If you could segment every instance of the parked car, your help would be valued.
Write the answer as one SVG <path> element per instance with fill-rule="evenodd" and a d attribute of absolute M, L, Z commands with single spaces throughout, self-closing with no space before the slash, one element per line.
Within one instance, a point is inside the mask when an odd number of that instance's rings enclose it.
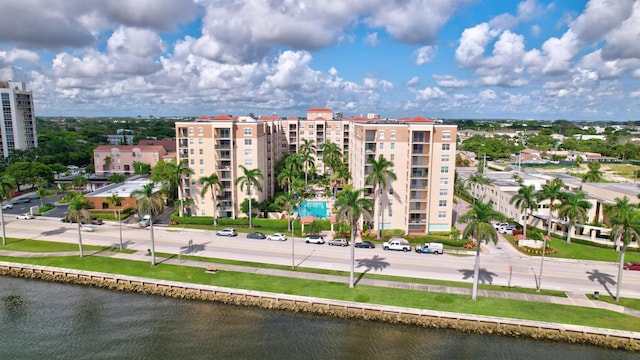
<path fill-rule="evenodd" d="M 386 250 L 394 250 L 408 252 L 406 251 L 411 251 L 411 246 L 409 242 L 405 239 L 401 238 L 391 238 L 388 242 L 384 242 L 383 245 L 383 249 Z"/>
<path fill-rule="evenodd" d="M 513 225 L 510 225 L 502 227 L 497 231 L 502 234 L 506 234 L 513 235 L 513 231 L 517 228 Z"/>
<path fill-rule="evenodd" d="M 34 219 L 34 216 L 28 213 L 23 214 L 17 215 L 17 219 L 21 219 L 26 220 Z"/>
<path fill-rule="evenodd" d="M 493 224 L 493 225 L 496 230 L 500 230 L 503 226 L 504 227 L 511 225 L 507 223 L 502 223 L 501 222 Z"/>
<path fill-rule="evenodd" d="M 102 225 L 104 223 L 103 219 L 99 218 L 94 218 L 91 220 L 91 224 L 96 225 Z"/>
<path fill-rule="evenodd" d="M 623 269 L 628 270 L 639 270 L 640 272 L 640 262 L 628 262 L 623 265 Z"/>
<path fill-rule="evenodd" d="M 30 203 L 31 201 L 32 200 L 26 197 L 22 197 L 24 198 L 18 198 L 13 200 L 12 203 L 13 205 L 23 203 Z"/>
<path fill-rule="evenodd" d="M 282 241 L 286 241 L 287 239 L 287 237 L 283 234 L 279 233 L 275 233 L 275 234 L 268 235 L 266 238 L 267 240 Z"/>
<path fill-rule="evenodd" d="M 328 245 L 333 246 L 340 246 L 344 247 L 349 245 L 349 242 L 344 238 L 336 238 L 338 239 L 333 239 L 329 241 L 328 240 Z"/>
<path fill-rule="evenodd" d="M 252 232 L 254 233 L 249 233 L 247 236 L 247 238 L 252 239 L 266 239 L 266 235 L 264 233 L 260 232 Z"/>
<path fill-rule="evenodd" d="M 95 225 L 89 224 L 85 224 L 87 225 L 81 225 L 81 230 L 87 232 L 95 232 L 95 231 L 97 227 Z"/>
<path fill-rule="evenodd" d="M 420 244 L 415 246 L 415 250 L 417 253 L 434 254 L 443 254 L 443 245 L 444 244 L 440 243 L 430 242 L 432 243 L 427 243 L 420 245 Z"/>
<path fill-rule="evenodd" d="M 360 248 L 375 248 L 375 246 L 372 242 L 368 241 L 361 241 L 363 242 L 355 243 L 355 247 Z"/>
<path fill-rule="evenodd" d="M 231 228 L 226 228 L 216 232 L 216 235 L 221 236 L 226 236 L 230 237 L 237 236 L 237 233 L 235 229 Z"/>
<path fill-rule="evenodd" d="M 138 224 L 141 227 L 146 227 L 150 225 L 151 217 L 151 216 L 147 214 L 148 215 L 144 215 L 142 219 Z"/>
<path fill-rule="evenodd" d="M 3 210 L 7 209 L 11 209 L 13 208 L 13 204 L 11 203 L 5 203 L 7 204 L 3 204 L 2 207 Z"/>
<path fill-rule="evenodd" d="M 324 244 L 325 242 L 322 236 L 318 235 L 310 235 L 306 237 L 305 242 L 307 243 L 320 244 Z"/>
<path fill-rule="evenodd" d="M 39 200 L 40 198 L 37 194 L 33 193 L 35 194 L 30 194 L 25 197 L 29 199 L 32 200 Z"/>

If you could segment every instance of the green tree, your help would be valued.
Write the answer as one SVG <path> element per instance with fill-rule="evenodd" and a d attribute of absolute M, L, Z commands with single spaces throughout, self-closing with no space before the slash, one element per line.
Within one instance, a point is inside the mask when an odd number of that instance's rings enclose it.
<path fill-rule="evenodd" d="M 155 255 L 154 228 L 153 223 L 154 217 L 162 212 L 164 209 L 165 204 L 161 196 L 158 192 L 154 192 L 154 187 L 155 183 L 151 182 L 143 186 L 143 188 L 131 192 L 130 197 L 137 197 L 137 203 L 138 213 L 144 215 L 150 215 L 149 224 L 150 224 L 151 254 L 151 265 L 156 266 Z"/>
<path fill-rule="evenodd" d="M 89 180 L 83 176 L 77 176 L 72 179 L 72 184 L 75 190 L 76 189 L 84 190 L 84 188 L 88 183 L 89 185 Z"/>
<path fill-rule="evenodd" d="M 107 178 L 107 181 L 111 183 L 121 183 L 125 181 L 127 177 L 124 175 L 118 173 L 114 173 Z"/>
<path fill-rule="evenodd" d="M 537 204 L 535 196 L 536 192 L 534 185 L 528 185 L 521 184 L 517 194 L 513 195 L 510 200 L 510 204 L 515 204 L 517 208 L 524 212 L 525 216 L 523 227 L 523 236 L 526 238 L 528 219 L 532 209 L 537 208 Z"/>
<path fill-rule="evenodd" d="M 211 175 L 204 177 L 199 178 L 198 182 L 203 185 L 200 196 L 204 197 L 208 191 L 210 191 L 213 203 L 213 225 L 216 226 L 217 224 L 217 196 L 218 190 L 223 188 L 223 185 L 220 180 L 218 175 L 216 173 L 212 173 Z"/>
<path fill-rule="evenodd" d="M 327 141 L 321 145 L 322 156 L 324 165 L 325 167 L 329 167 L 332 171 L 332 173 L 335 172 L 335 168 L 342 162 L 342 154 L 340 148 L 337 144 L 330 141 Z M 326 173 L 326 169 L 322 171 Z"/>
<path fill-rule="evenodd" d="M 305 183 L 308 184 L 308 180 L 309 166 L 314 165 L 314 158 L 313 154 L 316 152 L 316 147 L 313 140 L 308 139 L 304 139 L 299 149 L 299 155 L 302 161 L 304 167 L 305 173 Z"/>
<path fill-rule="evenodd" d="M 488 185 L 492 184 L 492 181 L 481 173 L 477 172 L 468 177 L 466 182 L 467 186 L 471 189 L 475 188 L 479 188 L 482 186 L 483 191 L 480 199 L 477 200 L 474 195 L 474 203 L 476 200 L 483 201 L 484 199 L 486 188 Z"/>
<path fill-rule="evenodd" d="M 592 206 L 592 204 L 585 200 L 586 194 L 582 191 L 578 191 L 574 193 L 565 193 L 562 203 L 558 210 L 559 216 L 567 219 L 567 243 L 571 243 L 571 234 L 572 226 L 577 222 L 585 223 L 588 217 L 588 211 Z"/>
<path fill-rule="evenodd" d="M 374 185 L 377 190 L 378 204 L 378 230 L 377 239 L 382 238 L 383 216 L 384 218 L 383 194 L 386 189 L 388 184 L 388 180 L 397 180 L 397 177 L 392 170 L 394 163 L 386 159 L 383 155 L 379 155 L 378 159 L 372 158 L 368 159 L 367 163 L 371 165 L 371 171 L 366 179 L 366 183 Z"/>
<path fill-rule="evenodd" d="M 622 247 L 620 255 L 616 293 L 615 300 L 619 302 L 622 282 L 624 261 L 628 244 L 632 241 L 640 242 L 640 212 L 635 204 L 631 204 L 626 196 L 623 199 L 615 198 L 616 204 L 611 207 L 609 213 L 609 219 L 612 230 L 611 234 L 618 245 L 622 241 Z"/>
<path fill-rule="evenodd" d="M 536 194 L 538 201 L 549 200 L 549 212 L 547 224 L 547 236 L 550 236 L 551 230 L 552 219 L 553 211 L 556 205 L 554 201 L 561 199 L 565 194 L 563 190 L 564 182 L 559 178 L 554 178 L 551 182 L 543 185 L 541 190 Z"/>
<path fill-rule="evenodd" d="M 584 182 L 599 182 L 603 179 L 603 174 L 600 170 L 600 164 L 595 162 L 591 162 L 587 164 L 588 168 L 588 172 L 583 175 L 582 180 Z"/>
<path fill-rule="evenodd" d="M 149 164 L 141 162 L 134 162 L 133 164 L 134 170 L 134 174 L 139 175 L 145 175 L 151 172 L 151 167 Z"/>
<path fill-rule="evenodd" d="M 121 226 L 122 224 L 120 214 L 121 216 L 121 209 L 117 208 L 121 206 L 121 204 L 124 199 L 124 198 L 119 196 L 115 193 L 112 193 L 110 197 L 107 198 L 107 200 L 110 204 L 114 206 L 114 215 L 115 217 L 117 213 L 118 222 L 119 222 L 120 244 L 120 251 L 124 250 L 123 249 L 122 227 Z"/>
<path fill-rule="evenodd" d="M 41 186 L 36 189 L 36 194 L 38 197 L 40 201 L 40 205 L 42 208 L 44 198 L 46 198 L 50 196 L 50 191 L 46 188 L 42 186 Z"/>
<path fill-rule="evenodd" d="M 112 157 L 110 156 L 106 156 L 103 160 L 103 172 L 109 173 L 111 169 Z"/>
<path fill-rule="evenodd" d="M 358 222 L 361 217 L 366 221 L 371 218 L 373 205 L 371 201 L 363 197 L 364 190 L 362 189 L 355 190 L 352 185 L 347 185 L 343 190 L 338 193 L 334 206 L 337 210 L 337 216 L 340 218 L 345 218 L 351 226 L 351 239 L 350 248 L 351 246 L 350 260 L 351 264 L 350 269 L 350 274 L 349 287 L 353 289 L 354 285 L 355 243 L 355 235 L 359 228 L 358 226 Z"/>
<path fill-rule="evenodd" d="M 15 178 L 18 191 L 20 191 L 20 185 L 36 185 L 44 180 L 50 183 L 53 183 L 54 174 L 50 167 L 45 164 L 37 162 L 15 162 L 7 167 L 6 172 Z"/>
<path fill-rule="evenodd" d="M 480 266 L 480 253 L 481 243 L 491 241 L 496 245 L 498 241 L 498 235 L 491 221 L 496 220 L 502 221 L 504 219 L 503 215 L 493 209 L 491 204 L 482 202 L 474 202 L 467 213 L 460 217 L 459 221 L 463 223 L 468 223 L 463 232 L 463 237 L 471 238 L 476 241 L 476 258 L 474 270 L 474 279 L 472 293 L 472 300 L 476 301 Z"/>
<path fill-rule="evenodd" d="M 239 165 L 243 172 L 243 175 L 237 178 L 234 185 L 239 185 L 242 192 L 246 186 L 247 192 L 247 196 L 249 200 L 249 207 L 248 211 L 249 223 L 249 228 L 252 229 L 252 212 L 251 208 L 252 202 L 252 187 L 254 186 L 259 190 L 257 191 L 262 191 L 262 184 L 257 180 L 264 180 L 264 177 L 260 169 L 247 169 L 244 165 Z"/>
<path fill-rule="evenodd" d="M 0 204 L 4 201 L 10 201 L 12 197 L 12 193 L 16 191 L 17 187 L 16 180 L 12 176 L 5 173 L 0 176 Z M 2 230 L 2 242 L 3 246 L 6 245 L 6 238 L 4 218 L 4 214 L 1 205 L 0 207 L 0 219 Z"/>
<path fill-rule="evenodd" d="M 90 222 L 92 217 L 88 209 L 90 205 L 85 199 L 83 195 L 79 193 L 74 193 L 74 196 L 70 200 L 67 213 L 66 212 L 65 218 L 67 221 L 73 223 L 73 222 L 77 223 L 78 239 L 80 258 L 83 258 L 82 236 L 81 227 L 82 222 Z"/>

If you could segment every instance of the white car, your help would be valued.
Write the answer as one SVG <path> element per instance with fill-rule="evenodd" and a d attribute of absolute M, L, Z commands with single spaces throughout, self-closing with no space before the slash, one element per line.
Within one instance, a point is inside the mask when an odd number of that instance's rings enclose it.
<path fill-rule="evenodd" d="M 279 233 L 275 233 L 275 234 L 268 235 L 266 239 L 268 240 L 281 241 L 286 241 L 287 239 L 287 237 L 283 234 Z"/>
<path fill-rule="evenodd" d="M 513 231 L 517 228 L 513 225 L 510 225 L 502 227 L 497 231 L 502 234 L 506 234 L 513 235 Z"/>
<path fill-rule="evenodd" d="M 7 204 L 3 204 L 2 207 L 3 210 L 7 209 L 11 209 L 13 208 L 13 204 L 11 203 L 5 203 Z"/>
<path fill-rule="evenodd" d="M 505 227 L 511 225 L 507 223 L 496 223 L 493 225 L 495 229 L 499 231 L 502 227 Z"/>
<path fill-rule="evenodd" d="M 310 235 L 306 237 L 305 242 L 307 243 L 320 244 L 324 244 L 325 242 L 322 236 L 318 235 Z"/>
<path fill-rule="evenodd" d="M 17 219 L 21 219 L 25 220 L 34 219 L 34 216 L 28 213 L 24 213 L 26 214 L 21 214 L 16 217 Z"/>

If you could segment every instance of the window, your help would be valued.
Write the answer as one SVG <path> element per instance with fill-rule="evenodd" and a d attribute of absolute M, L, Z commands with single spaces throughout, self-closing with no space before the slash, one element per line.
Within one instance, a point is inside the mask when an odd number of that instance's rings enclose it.
<path fill-rule="evenodd" d="M 449 167 L 447 166 L 442 166 L 441 169 L 441 173 L 444 174 L 448 173 L 449 171 Z"/>
<path fill-rule="evenodd" d="M 192 149 L 194 148 L 190 149 L 190 155 L 194 155 L 194 149 Z"/>
<path fill-rule="evenodd" d="M 379 133 L 379 139 L 384 139 L 385 137 L 385 132 L 384 130 L 380 130 Z"/>
<path fill-rule="evenodd" d="M 304 131 L 300 131 L 300 135 L 304 135 Z"/>
<path fill-rule="evenodd" d="M 450 150 L 450 144 L 446 143 L 447 144 L 442 144 L 442 149 L 443 151 L 447 151 Z"/>
<path fill-rule="evenodd" d="M 199 149 L 199 155 L 203 155 L 204 154 L 204 150 L 203 149 Z"/>
<path fill-rule="evenodd" d="M 449 162 L 449 155 L 442 155 L 441 158 L 441 162 Z"/>
<path fill-rule="evenodd" d="M 189 127 L 188 129 L 189 135 L 194 135 L 194 129 L 193 127 Z"/>
<path fill-rule="evenodd" d="M 199 140 L 199 145 L 203 145 L 203 139 L 199 138 L 201 139 L 197 139 Z"/>
<path fill-rule="evenodd" d="M 253 154 L 252 149 L 245 149 L 244 154 L 246 156 L 252 156 Z"/>
<path fill-rule="evenodd" d="M 206 216 L 206 211 L 204 210 L 201 211 L 201 216 Z"/>
<path fill-rule="evenodd" d="M 204 159 L 200 159 L 199 162 L 200 165 L 204 165 Z"/>
<path fill-rule="evenodd" d="M 440 189 L 439 193 L 441 197 L 442 196 L 447 196 L 448 194 L 448 189 Z"/>
<path fill-rule="evenodd" d="M 203 136 L 203 129 L 202 127 L 198 127 L 198 134 L 199 136 Z"/>
<path fill-rule="evenodd" d="M 396 139 L 396 130 L 391 130 L 390 133 L 390 139 Z"/>
<path fill-rule="evenodd" d="M 446 207 L 447 205 L 447 200 L 439 200 L 439 207 Z"/>
<path fill-rule="evenodd" d="M 450 140 L 451 138 L 451 131 L 443 131 L 442 135 L 442 139 L 445 140 Z"/>
<path fill-rule="evenodd" d="M 204 197 L 201 199 L 201 205 L 206 205 L 206 201 Z"/>
<path fill-rule="evenodd" d="M 192 145 L 194 144 L 194 139 L 189 139 L 189 144 Z"/>
<path fill-rule="evenodd" d="M 395 158 L 395 154 L 391 154 L 390 157 L 390 161 L 392 161 L 393 162 Z"/>
<path fill-rule="evenodd" d="M 393 216 L 392 208 L 393 202 L 392 200 L 389 200 L 388 205 L 388 216 L 391 217 Z"/>
<path fill-rule="evenodd" d="M 384 150 L 384 143 L 380 143 L 379 145 L 379 149 L 382 150 Z"/>
<path fill-rule="evenodd" d="M 253 166 L 253 162 L 252 159 L 246 159 L 244 165 L 247 166 Z"/>
<path fill-rule="evenodd" d="M 244 139 L 244 145 L 247 146 L 251 146 L 252 144 L 252 139 Z"/>
<path fill-rule="evenodd" d="M 252 134 L 252 129 L 250 128 L 244 128 L 244 135 L 247 136 L 251 136 Z"/>
<path fill-rule="evenodd" d="M 391 143 L 390 145 L 390 149 L 393 150 L 395 150 L 395 143 Z"/>
<path fill-rule="evenodd" d="M 204 169 L 200 169 L 200 175 L 203 176 L 204 174 Z"/>
<path fill-rule="evenodd" d="M 311 136 L 315 135 L 314 134 L 314 132 L 313 131 L 309 131 L 308 135 Z"/>
<path fill-rule="evenodd" d="M 190 159 L 190 164 L 193 165 L 195 164 L 195 160 L 194 159 Z"/>
<path fill-rule="evenodd" d="M 447 178 L 440 178 L 440 185 L 448 185 L 449 181 L 449 179 Z"/>
<path fill-rule="evenodd" d="M 438 218 L 442 219 L 445 218 L 446 218 L 446 212 L 444 211 L 439 211 L 438 214 Z"/>
<path fill-rule="evenodd" d="M 304 127 L 304 124 L 300 124 L 300 129 L 304 129 L 305 125 Z"/>

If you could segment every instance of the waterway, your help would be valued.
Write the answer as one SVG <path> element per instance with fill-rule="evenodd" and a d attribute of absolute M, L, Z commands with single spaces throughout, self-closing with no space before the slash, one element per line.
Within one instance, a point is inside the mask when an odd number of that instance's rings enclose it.
<path fill-rule="evenodd" d="M 638 354 L 587 346 L 504 337 L 467 334 L 445 330 L 424 329 L 419 327 L 347 320 L 195 301 L 125 293 L 82 286 L 0 277 L 0 359 L 294 359 L 524 359 L 595 359 L 638 359 Z"/>

